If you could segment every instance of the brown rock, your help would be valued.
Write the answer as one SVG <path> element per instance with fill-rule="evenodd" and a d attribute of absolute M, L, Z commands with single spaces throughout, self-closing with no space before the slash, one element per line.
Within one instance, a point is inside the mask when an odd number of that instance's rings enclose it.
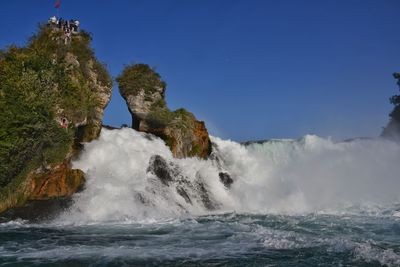
<path fill-rule="evenodd" d="M 163 139 L 170 148 L 174 156 L 178 158 L 192 157 L 207 158 L 211 152 L 211 143 L 204 122 L 196 120 L 195 116 L 191 113 L 183 109 L 179 109 L 175 111 L 170 111 L 165 102 L 165 97 L 166 83 L 162 81 L 160 75 L 147 65 L 143 64 L 137 64 L 126 67 L 121 75 L 117 78 L 121 95 L 125 99 L 132 117 L 132 127 L 139 131 L 153 134 Z"/>
<path fill-rule="evenodd" d="M 81 188 L 82 188 L 85 180 L 84 178 L 84 174 L 81 170 L 77 169 L 71 169 L 69 165 L 65 162 L 63 163 L 43 172 L 35 173 L 31 174 L 31 177 L 29 178 L 30 184 L 29 188 L 31 192 L 28 200 L 43 200 L 62 197 L 66 197 L 70 196 Z"/>
<path fill-rule="evenodd" d="M 47 27 L 40 27 L 38 33 L 30 39 L 26 49 L 17 50 L 28 63 L 31 59 L 38 64 L 33 68 L 27 66 L 25 70 L 40 90 L 29 92 L 29 97 L 36 99 L 35 94 L 45 95 L 50 98 L 48 104 L 43 101 L 41 108 L 48 110 L 48 118 L 43 125 L 35 124 L 34 134 L 28 138 L 27 134 L 21 135 L 21 143 L 26 146 L 18 147 L 25 156 L 18 161 L 21 170 L 13 171 L 10 180 L 0 187 L 0 212 L 15 207 L 22 207 L 30 201 L 54 200 L 70 196 L 82 187 L 84 182 L 84 175 L 82 171 L 71 169 L 71 159 L 78 155 L 83 142 L 90 142 L 99 136 L 102 126 L 102 119 L 104 110 L 111 98 L 112 86 L 112 79 L 103 64 L 96 59 L 94 52 L 90 45 L 92 36 L 83 30 L 72 37 L 72 42 L 66 46 L 63 42 L 61 32 L 52 30 Z M 22 120 L 14 122 L 23 127 L 32 128 L 25 125 L 26 121 Z M 35 143 L 35 147 L 30 150 L 25 148 Z M 60 129 L 65 130 L 66 134 L 60 134 Z M 44 129 L 40 131 L 36 129 L 38 125 Z M 50 166 L 43 167 L 47 162 L 51 162 Z M 28 53 L 24 51 L 35 51 L 35 53 Z M 44 62 L 51 62 L 51 64 L 41 64 Z M 14 114 L 15 118 L 19 118 L 18 114 Z M 37 61 L 39 55 L 41 60 Z M 41 123 L 44 115 L 40 119 Z M 20 151 L 15 151 L 17 155 Z"/>
<path fill-rule="evenodd" d="M 188 128 L 177 127 L 174 125 L 170 125 L 160 129 L 156 129 L 156 131 L 152 131 L 152 128 L 147 131 L 156 135 L 162 138 L 170 148 L 173 155 L 178 158 L 193 157 L 206 158 L 210 155 L 211 151 L 211 143 L 209 137 L 208 132 L 203 121 L 198 121 L 193 118 Z"/>

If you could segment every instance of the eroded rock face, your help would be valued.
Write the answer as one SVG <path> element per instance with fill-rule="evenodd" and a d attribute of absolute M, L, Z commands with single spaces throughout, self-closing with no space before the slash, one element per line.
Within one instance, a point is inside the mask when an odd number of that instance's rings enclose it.
<path fill-rule="evenodd" d="M 110 101 L 112 90 L 112 85 L 111 80 L 103 66 L 99 64 L 94 56 L 88 59 L 83 59 L 72 48 L 65 55 L 64 59 L 65 63 L 57 63 L 65 68 L 65 72 L 76 89 L 80 93 L 82 98 L 90 98 L 88 102 L 82 102 L 81 105 L 86 105 L 90 106 L 85 113 L 81 111 L 84 109 L 71 109 L 70 103 L 66 103 L 62 101 L 56 103 L 55 109 L 57 115 L 56 120 L 61 120 L 64 116 L 68 121 L 68 131 L 75 131 L 75 139 L 62 162 L 50 165 L 47 170 L 43 171 L 36 170 L 30 174 L 28 180 L 30 183 L 28 191 L 31 191 L 27 200 L 45 200 L 69 197 L 83 187 L 85 181 L 83 171 L 76 169 L 71 169 L 71 159 L 79 153 L 80 142 L 89 142 L 97 138 L 100 134 L 104 110 Z M 80 45 L 86 45 L 87 53 L 91 52 L 85 36 L 78 35 L 73 37 L 72 43 L 83 43 Z"/>
<path fill-rule="evenodd" d="M 165 186 L 171 187 L 175 189 L 178 194 L 183 198 L 186 203 L 193 205 L 194 201 L 201 203 L 205 208 L 209 210 L 213 210 L 217 208 L 219 204 L 212 201 L 203 181 L 203 178 L 197 173 L 196 178 L 193 182 L 187 177 L 184 176 L 182 171 L 179 166 L 171 162 L 169 162 L 162 157 L 158 155 L 153 155 L 149 161 L 149 165 L 147 169 L 147 173 L 150 173 L 157 177 L 161 183 Z"/>
<path fill-rule="evenodd" d="M 64 43 L 62 31 L 42 27 L 37 34 L 31 39 L 26 48 L 19 49 L 13 48 L 4 53 L 9 57 L 0 57 L 0 69 L 9 69 L 13 71 L 1 72 L 0 88 L 15 88 L 15 90 L 0 90 L 1 97 L 14 99 L 13 93 L 17 91 L 26 98 L 19 98 L 20 103 L 11 103 L 9 108 L 5 107 L 10 112 L 9 116 L 13 118 L 30 118 L 20 121 L 11 121 L 32 130 L 27 134 L 20 133 L 17 128 L 8 141 L 15 144 L 15 140 L 21 140 L 22 145 L 6 153 L 17 155 L 24 155 L 19 157 L 1 157 L 0 167 L 8 159 L 7 165 L 11 167 L 1 169 L 9 172 L 0 177 L 0 212 L 15 207 L 29 205 L 29 201 L 49 201 L 68 197 L 81 188 L 84 182 L 84 175 L 82 171 L 71 169 L 71 160 L 79 154 L 81 147 L 81 142 L 90 142 L 99 136 L 102 126 L 103 112 L 111 98 L 112 86 L 112 80 L 106 69 L 96 58 L 90 45 L 91 39 L 90 35 L 83 31 L 73 36 L 69 44 Z M 37 112 L 19 114 L 24 110 L 13 109 L 11 105 L 20 105 L 29 103 Z M 23 82 L 24 87 L 18 87 L 19 83 L 14 82 L 14 76 L 20 77 Z M 6 120 L 0 127 L 9 128 Z M 25 67 L 19 69 L 20 64 Z M 4 153 L 0 156 L 8 155 Z"/>
<path fill-rule="evenodd" d="M 149 165 L 146 172 L 150 172 L 159 178 L 161 182 L 165 185 L 170 185 L 168 184 L 174 180 L 172 176 L 173 174 L 171 169 L 168 165 L 165 159 L 158 155 L 157 155 L 150 157 Z"/>
<path fill-rule="evenodd" d="M 101 72 L 106 70 L 99 70 L 100 66 L 96 62 L 94 58 L 90 59 L 83 63 L 79 63 L 79 57 L 68 51 L 64 59 L 66 63 L 65 67 L 73 84 L 78 88 L 85 87 L 89 89 L 87 93 L 80 92 L 83 97 L 90 97 L 90 103 L 85 103 L 92 106 L 90 112 L 83 112 L 80 110 L 76 110 L 68 111 L 69 107 L 67 107 L 61 103 L 56 106 L 57 121 L 61 121 L 65 117 L 70 125 L 77 129 L 77 142 L 89 142 L 95 139 L 99 136 L 102 126 L 103 113 L 111 98 L 112 88 L 111 80 L 105 81 L 99 77 Z M 79 72 L 82 72 L 84 77 L 80 77 Z M 74 41 L 79 41 L 79 36 L 76 36 L 77 40 Z"/>
<path fill-rule="evenodd" d="M 152 107 L 158 102 L 164 100 L 165 94 L 165 89 L 159 86 L 155 86 L 154 92 L 149 92 L 146 94 L 145 90 L 141 90 L 135 95 L 128 94 L 125 99 L 127 103 L 130 112 L 132 116 L 132 124 L 133 128 L 138 130 L 145 131 L 150 128 L 146 123 L 147 116 L 150 114 Z"/>
<path fill-rule="evenodd" d="M 172 153 L 176 158 L 195 157 L 206 159 L 211 154 L 211 145 L 207 130 L 205 126 L 204 122 L 195 120 L 194 117 L 188 119 L 184 119 L 177 117 L 174 123 L 171 123 L 162 127 L 153 128 L 147 125 L 147 123 L 153 124 L 151 120 L 140 123 L 142 125 L 146 125 L 146 128 L 140 128 L 137 130 L 153 134 L 163 139 L 170 148 Z"/>
<path fill-rule="evenodd" d="M 81 170 L 77 169 L 71 169 L 70 165 L 66 162 L 52 167 L 51 169 L 32 173 L 28 179 L 30 182 L 30 188 L 31 192 L 29 196 L 29 200 L 45 200 L 54 198 L 65 197 L 69 197 L 83 187 L 85 179 L 84 174 Z"/>
<path fill-rule="evenodd" d="M 195 116 L 191 113 L 183 109 L 179 109 L 175 111 L 170 111 L 167 107 L 165 101 L 165 94 L 166 86 L 165 82 L 161 80 L 160 75 L 147 65 L 143 64 L 138 64 L 126 67 L 122 74 L 117 78 L 121 95 L 125 99 L 132 117 L 132 127 L 139 131 L 153 134 L 163 139 L 170 148 L 174 156 L 178 158 L 191 157 L 207 158 L 211 152 L 211 143 L 204 122 L 196 120 Z"/>

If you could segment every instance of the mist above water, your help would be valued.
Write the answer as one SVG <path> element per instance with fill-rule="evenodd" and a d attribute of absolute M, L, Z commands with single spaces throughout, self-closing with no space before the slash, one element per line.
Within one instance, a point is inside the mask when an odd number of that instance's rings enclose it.
<path fill-rule="evenodd" d="M 287 214 L 298 214 L 314 212 L 349 212 L 349 210 L 377 212 L 383 207 L 394 205 L 399 200 L 400 176 L 400 146 L 396 143 L 380 139 L 372 140 L 358 140 L 336 143 L 330 140 L 308 135 L 299 140 L 279 140 L 245 146 L 235 142 L 212 137 L 215 154 L 220 160 L 219 164 L 215 160 L 183 159 L 174 159 L 168 148 L 161 139 L 149 136 L 131 129 L 126 128 L 118 130 L 103 130 L 99 139 L 85 145 L 85 150 L 78 161 L 74 161 L 74 167 L 85 171 L 87 178 L 86 189 L 75 196 L 75 205 L 59 219 L 72 223 L 104 222 L 111 221 L 122 222 L 126 221 L 151 222 L 162 219 L 204 214 L 228 212 L 264 214 L 268 213 Z M 154 155 L 159 155 L 175 166 L 179 166 L 180 176 L 187 180 L 186 192 L 192 200 L 189 204 L 172 184 L 167 186 L 151 173 L 147 171 L 150 158 Z M 189 184 L 201 182 L 215 208 L 211 211 L 201 202 L 200 191 Z M 235 181 L 229 189 L 220 182 L 218 175 L 222 167 Z"/>

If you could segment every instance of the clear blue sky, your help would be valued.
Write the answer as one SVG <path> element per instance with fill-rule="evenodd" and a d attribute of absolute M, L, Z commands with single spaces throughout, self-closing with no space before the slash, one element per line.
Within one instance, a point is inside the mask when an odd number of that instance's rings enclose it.
<path fill-rule="evenodd" d="M 226 138 L 241 140 L 291 137 L 296 138 L 309 133 L 338 139 L 359 136 L 377 136 L 388 120 L 388 114 L 392 108 L 387 99 L 398 90 L 391 73 L 400 70 L 400 1 L 396 0 L 291 1 L 179 0 L 140 1 L 128 0 L 61 0 L 60 15 L 64 18 L 76 18 L 80 20 L 82 27 L 93 34 L 93 46 L 99 59 L 106 63 L 113 76 L 118 76 L 125 63 L 142 62 L 155 66 L 167 83 L 167 102 L 171 108 L 185 107 L 206 123 L 211 133 Z M 54 0 L 0 0 L 0 47 L 3 48 L 12 43 L 22 45 L 35 30 L 38 23 L 55 14 Z M 115 86 L 112 100 L 105 113 L 104 123 L 118 126 L 131 121 L 128 111 Z"/>

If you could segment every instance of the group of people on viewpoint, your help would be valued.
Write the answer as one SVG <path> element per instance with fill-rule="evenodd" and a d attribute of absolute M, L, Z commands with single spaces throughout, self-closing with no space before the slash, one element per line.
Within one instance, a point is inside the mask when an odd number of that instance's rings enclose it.
<path fill-rule="evenodd" d="M 57 28 L 64 31 L 64 36 L 65 44 L 69 43 L 72 39 L 72 33 L 74 33 L 78 32 L 80 22 L 77 20 L 72 20 L 74 19 L 68 20 L 63 20 L 62 18 L 58 19 L 54 16 L 49 19 L 49 25 L 53 27 L 53 28 Z"/>

